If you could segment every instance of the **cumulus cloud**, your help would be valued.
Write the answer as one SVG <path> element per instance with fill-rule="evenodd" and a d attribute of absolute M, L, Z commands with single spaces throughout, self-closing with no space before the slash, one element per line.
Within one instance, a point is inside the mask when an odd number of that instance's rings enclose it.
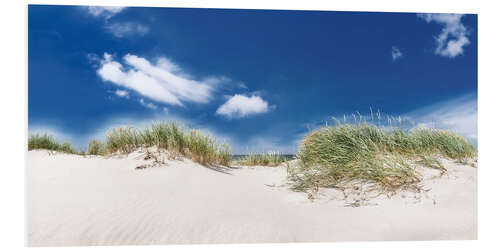
<path fill-rule="evenodd" d="M 105 26 L 104 25 L 104 29 L 116 37 L 121 38 L 125 37 L 126 36 L 142 36 L 146 35 L 149 31 L 149 27 L 145 26 L 144 25 L 132 22 L 127 22 L 121 23 L 117 22 L 119 23 L 112 23 Z"/>
<path fill-rule="evenodd" d="M 127 7 L 111 6 L 88 6 L 87 9 L 88 12 L 92 15 L 96 17 L 103 17 L 106 19 L 108 19 L 122 11 Z"/>
<path fill-rule="evenodd" d="M 209 102 L 212 98 L 218 81 L 213 79 L 209 81 L 199 81 L 190 79 L 190 77 L 182 72 L 181 68 L 166 58 L 159 58 L 155 64 L 144 58 L 134 55 L 128 54 L 123 57 L 123 64 L 115 59 L 109 54 L 105 53 L 103 58 L 100 63 L 97 73 L 104 81 L 135 91 L 141 95 L 155 101 L 171 105 L 184 106 L 184 102 L 203 103 Z"/>
<path fill-rule="evenodd" d="M 435 50 L 435 53 L 442 56 L 453 58 L 459 55 L 463 55 L 463 48 L 470 43 L 470 42 L 467 36 L 468 34 L 467 28 L 461 23 L 462 14 L 417 14 L 418 17 L 424 19 L 427 23 L 435 22 L 443 26 L 440 34 L 436 38 L 437 46 Z"/>
<path fill-rule="evenodd" d="M 231 97 L 222 105 L 217 109 L 216 114 L 230 118 L 242 118 L 251 115 L 259 114 L 268 112 L 269 108 L 268 102 L 264 100 L 259 96 L 253 95 L 249 97 L 242 95 L 236 94 Z"/>
<path fill-rule="evenodd" d="M 393 61 L 394 61 L 403 56 L 403 54 L 397 47 L 393 46 L 392 49 L 392 53 L 391 51 Z"/>

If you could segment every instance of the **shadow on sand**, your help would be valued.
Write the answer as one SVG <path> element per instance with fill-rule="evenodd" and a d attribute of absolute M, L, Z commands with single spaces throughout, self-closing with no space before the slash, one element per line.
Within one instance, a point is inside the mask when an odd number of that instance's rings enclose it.
<path fill-rule="evenodd" d="M 207 164 L 199 164 L 202 166 L 206 168 L 220 173 L 232 175 L 231 171 L 235 169 L 240 169 L 240 167 L 224 166 L 213 165 Z"/>

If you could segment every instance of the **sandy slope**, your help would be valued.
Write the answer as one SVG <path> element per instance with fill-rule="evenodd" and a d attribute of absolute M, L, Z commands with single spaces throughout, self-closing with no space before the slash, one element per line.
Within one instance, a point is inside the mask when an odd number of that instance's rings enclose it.
<path fill-rule="evenodd" d="M 167 166 L 138 170 L 134 168 L 144 162 L 138 152 L 123 158 L 86 157 L 62 154 L 50 155 L 47 150 L 28 152 L 27 179 L 27 194 L 28 246 L 149 244 L 192 243 L 310 242 L 315 241 L 403 240 L 476 239 L 476 168 L 445 162 L 450 174 L 439 178 L 436 170 L 425 170 L 424 188 L 431 190 L 419 194 L 411 193 L 401 193 L 391 198 L 383 197 L 371 199 L 359 207 L 350 207 L 339 192 L 331 190 L 323 190 L 320 199 L 310 202 L 304 193 L 293 192 L 281 185 L 285 182 L 286 168 L 244 167 L 237 169 L 213 169 L 201 166 L 190 161 L 169 161 Z"/>

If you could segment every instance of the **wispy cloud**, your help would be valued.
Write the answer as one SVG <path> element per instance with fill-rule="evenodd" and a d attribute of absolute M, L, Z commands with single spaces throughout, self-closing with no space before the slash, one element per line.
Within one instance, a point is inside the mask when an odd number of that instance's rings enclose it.
<path fill-rule="evenodd" d="M 126 9 L 126 7 L 110 6 L 87 6 L 86 9 L 90 15 L 95 17 L 104 19 L 104 30 L 118 38 L 130 37 L 143 36 L 150 32 L 150 28 L 147 26 L 136 22 L 128 21 L 121 21 L 121 22 L 109 20 L 112 17 Z"/>
<path fill-rule="evenodd" d="M 100 62 L 97 73 L 103 80 L 128 89 L 133 90 L 143 96 L 158 102 L 180 106 L 184 106 L 184 102 L 202 103 L 206 103 L 210 101 L 217 86 L 222 80 L 215 78 L 211 78 L 205 81 L 192 80 L 190 76 L 184 73 L 180 67 L 165 57 L 158 59 L 155 64 L 146 59 L 135 55 L 128 54 L 123 57 L 123 64 L 116 60 L 109 54 L 105 53 L 103 58 Z"/>
<path fill-rule="evenodd" d="M 96 17 L 103 17 L 106 19 L 108 19 L 112 17 L 125 9 L 126 9 L 126 7 L 114 6 L 87 6 L 87 11 L 92 15 Z"/>
<path fill-rule="evenodd" d="M 477 108 L 478 110 L 477 99 L 475 96 L 467 95 L 447 101 L 421 108 L 408 114 L 409 119 L 415 121 L 419 127 L 429 127 L 450 130 L 463 136 L 475 144 L 477 144 L 478 125 L 477 116 Z"/>
<path fill-rule="evenodd" d="M 152 103 L 144 101 L 145 100 L 141 98 L 139 101 L 141 105 L 142 105 L 147 108 L 155 110 L 159 107 L 158 106 Z"/>
<path fill-rule="evenodd" d="M 116 96 L 123 98 L 129 98 L 129 92 L 125 90 L 117 90 L 113 92 Z"/>
<path fill-rule="evenodd" d="M 424 19 L 427 23 L 435 22 L 443 26 L 441 33 L 436 38 L 437 46 L 435 50 L 435 53 L 442 56 L 453 58 L 459 55 L 463 55 L 463 48 L 470 43 L 470 42 L 467 36 L 468 34 L 467 28 L 461 23 L 462 14 L 417 14 L 417 17 Z"/>
<path fill-rule="evenodd" d="M 126 36 L 142 36 L 146 35 L 149 31 L 149 27 L 145 26 L 144 25 L 132 22 L 115 22 L 104 26 L 105 30 L 107 31 L 116 37 L 121 38 L 125 37 Z"/>
<path fill-rule="evenodd" d="M 397 47 L 393 46 L 392 49 L 392 51 L 391 52 L 393 61 L 395 61 L 399 58 L 403 56 L 403 54 Z"/>
<path fill-rule="evenodd" d="M 270 108 L 267 101 L 263 100 L 260 96 L 254 95 L 250 97 L 243 95 L 236 94 L 231 97 L 222 105 L 217 109 L 216 114 L 230 118 L 242 118 L 250 115 L 254 115 L 268 112 Z"/>

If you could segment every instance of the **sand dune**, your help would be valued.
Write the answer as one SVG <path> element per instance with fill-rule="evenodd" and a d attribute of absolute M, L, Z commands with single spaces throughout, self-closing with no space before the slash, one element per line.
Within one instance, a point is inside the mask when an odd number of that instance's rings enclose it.
<path fill-rule="evenodd" d="M 222 243 L 310 242 L 325 241 L 394 240 L 431 240 L 476 239 L 476 168 L 447 161 L 443 162 L 449 171 L 447 175 L 439 177 L 439 170 L 424 169 L 423 193 L 403 192 L 391 197 L 381 196 L 357 204 L 355 198 L 343 199 L 343 194 L 335 190 L 321 190 L 319 198 L 311 202 L 304 193 L 291 192 L 286 185 L 286 169 L 282 167 L 260 167 L 214 168 L 205 167 L 188 160 L 169 160 L 165 166 L 136 170 L 137 166 L 144 164 L 143 153 L 137 152 L 125 157 L 87 157 L 58 153 L 52 154 L 42 149 L 28 152 L 27 179 L 27 217 L 28 223 L 27 240 L 29 246 L 114 245 L 135 244 Z"/>

